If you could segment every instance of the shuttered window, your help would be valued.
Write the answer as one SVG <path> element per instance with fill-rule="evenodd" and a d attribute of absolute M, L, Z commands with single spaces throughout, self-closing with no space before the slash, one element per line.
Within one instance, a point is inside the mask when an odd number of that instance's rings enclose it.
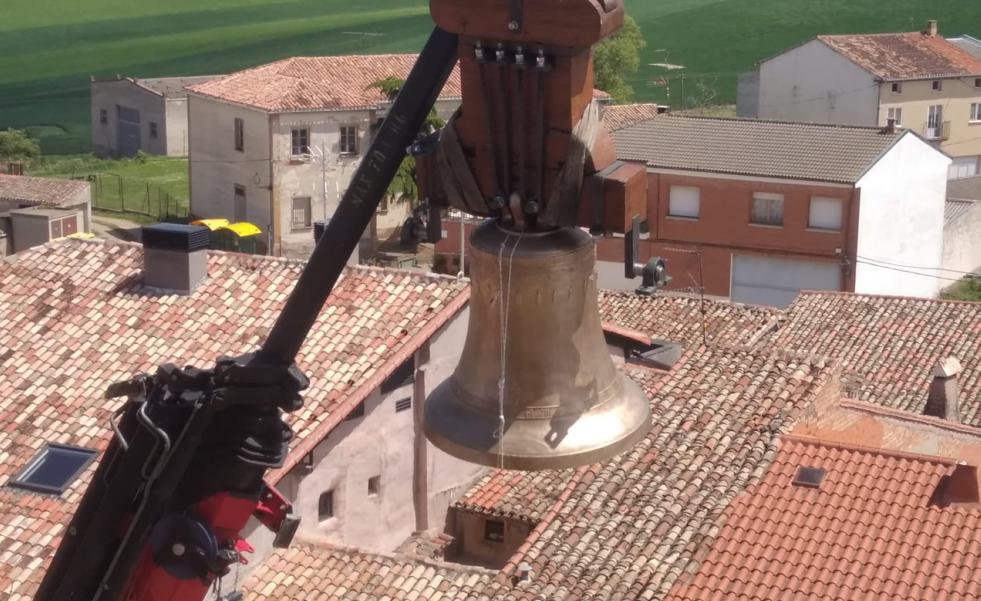
<path fill-rule="evenodd" d="M 840 231 L 842 223 L 842 204 L 841 200 L 833 198 L 817 197 L 812 197 L 810 204 L 809 227 L 813 229 L 817 229 L 833 231 Z"/>
<path fill-rule="evenodd" d="M 357 155 L 359 151 L 358 148 L 358 128 L 355 126 L 344 126 L 340 128 L 340 154 L 348 156 Z"/>
<path fill-rule="evenodd" d="M 700 213 L 700 189 L 696 187 L 680 186 L 671 186 L 670 190 L 669 209 L 669 216 L 674 217 L 690 218 L 697 219 Z"/>
<path fill-rule="evenodd" d="M 310 142 L 309 129 L 303 128 L 295 128 L 291 130 L 291 152 L 292 156 L 302 156 L 310 154 Z"/>
<path fill-rule="evenodd" d="M 783 195 L 767 193 L 755 193 L 753 196 L 751 214 L 751 223 L 760 225 L 783 226 L 783 211 L 784 199 Z"/>

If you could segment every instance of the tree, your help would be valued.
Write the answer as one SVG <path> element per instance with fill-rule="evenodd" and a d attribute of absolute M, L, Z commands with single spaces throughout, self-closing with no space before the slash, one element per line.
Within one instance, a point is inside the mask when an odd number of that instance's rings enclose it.
<path fill-rule="evenodd" d="M 622 30 L 594 47 L 595 83 L 597 88 L 610 94 L 617 103 L 629 101 L 635 91 L 627 82 L 627 77 L 639 72 L 641 61 L 641 52 L 646 46 L 640 27 L 632 17 L 626 16 Z"/>
<path fill-rule="evenodd" d="M 37 141 L 29 137 L 25 132 L 11 129 L 0 131 L 0 162 L 16 162 L 27 163 L 39 158 L 41 154 L 40 147 Z"/>
<path fill-rule="evenodd" d="M 395 198 L 408 198 L 412 200 L 418 200 L 418 191 L 416 165 L 414 157 L 408 155 L 401 164 L 388 190 L 389 195 Z M 394 77 L 388 77 L 372 84 L 368 87 L 380 90 L 390 101 L 394 101 L 404 84 L 404 80 Z M 445 122 L 439 117 L 434 108 L 430 112 L 418 136 L 419 138 L 433 134 L 445 126 Z"/>

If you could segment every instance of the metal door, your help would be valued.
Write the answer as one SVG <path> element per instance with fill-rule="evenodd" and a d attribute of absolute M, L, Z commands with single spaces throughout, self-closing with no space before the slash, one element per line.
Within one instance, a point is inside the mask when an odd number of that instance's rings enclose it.
<path fill-rule="evenodd" d="M 120 157 L 132 157 L 141 149 L 141 131 L 140 112 L 137 110 L 117 105 L 117 152 Z"/>
<path fill-rule="evenodd" d="M 824 262 L 797 260 L 751 255 L 734 255 L 732 264 L 731 287 L 730 295 L 733 302 L 770 306 L 785 308 L 792 303 L 801 290 L 841 291 L 841 267 L 835 262 Z"/>

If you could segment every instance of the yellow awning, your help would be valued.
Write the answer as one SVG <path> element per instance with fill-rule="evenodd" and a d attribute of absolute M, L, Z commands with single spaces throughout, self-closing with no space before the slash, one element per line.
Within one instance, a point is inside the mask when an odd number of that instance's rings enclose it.
<path fill-rule="evenodd" d="M 229 220 L 221 218 L 223 219 L 203 219 L 192 222 L 191 225 L 198 225 L 208 227 L 212 232 L 229 226 Z"/>
<path fill-rule="evenodd" d="M 87 232 L 77 232 L 79 233 L 70 234 L 67 238 L 77 239 L 88 240 L 96 238 L 95 234 Z"/>
<path fill-rule="evenodd" d="M 246 222 L 241 222 L 239 223 L 230 224 L 220 229 L 226 229 L 233 232 L 238 236 L 244 238 L 244 237 L 255 236 L 261 234 L 261 230 L 256 225 Z"/>

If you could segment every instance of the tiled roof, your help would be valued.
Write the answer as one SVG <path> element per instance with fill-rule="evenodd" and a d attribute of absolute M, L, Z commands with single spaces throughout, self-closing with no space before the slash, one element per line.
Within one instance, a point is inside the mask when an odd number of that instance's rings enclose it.
<path fill-rule="evenodd" d="M 949 38 L 948 41 L 981 60 L 981 40 L 968 35 L 963 35 L 955 38 Z"/>
<path fill-rule="evenodd" d="M 268 331 L 303 265 L 284 260 L 219 253 L 210 255 L 209 276 L 192 296 L 162 295 L 146 290 L 142 283 L 142 249 L 139 245 L 90 241 L 55 242 L 20 254 L 15 262 L 0 264 L 0 425 L 0 566 L 0 589 L 15 599 L 29 599 L 40 580 L 41 572 L 84 488 L 84 479 L 59 498 L 24 492 L 4 485 L 49 441 L 101 449 L 107 444 L 107 418 L 120 402 L 102 400 L 107 385 L 166 362 L 210 367 L 220 354 L 233 355 L 254 350 Z M 373 268 L 348 268 L 297 359 L 311 380 L 304 408 L 288 419 L 298 434 L 294 450 L 313 444 L 375 388 L 468 300 L 467 285 L 455 279 Z"/>
<path fill-rule="evenodd" d="M 487 570 L 422 561 L 415 558 L 397 557 L 366 553 L 350 549 L 295 543 L 291 548 L 274 552 L 243 584 L 244 601 L 264 601 L 393 600 L 397 599 L 425 601 L 434 601 L 450 599 L 487 599 L 479 593 L 495 575 Z"/>
<path fill-rule="evenodd" d="M 655 118 L 659 115 L 659 105 L 655 104 L 630 104 L 626 105 L 611 105 L 603 108 L 602 117 L 602 122 L 609 131 L 614 131 L 639 122 Z"/>
<path fill-rule="evenodd" d="M 969 213 L 977 204 L 978 200 L 964 200 L 948 199 L 945 204 L 945 226 L 951 225 Z"/>
<path fill-rule="evenodd" d="M 409 583 L 409 567 L 400 564 L 376 566 L 376 557 L 364 554 L 327 570 L 305 558 L 293 559 L 288 550 L 276 556 L 291 558 L 285 563 L 276 563 L 250 580 L 251 601 L 279 599 L 387 599 L 391 601 L 421 599 L 593 600 L 660 599 L 717 531 L 717 521 L 732 498 L 765 473 L 776 451 L 777 437 L 789 430 L 831 380 L 833 370 L 819 362 L 784 356 L 701 348 L 688 353 L 684 361 L 671 373 L 631 367 L 629 373 L 651 397 L 654 428 L 633 450 L 604 464 L 570 470 L 529 473 L 495 471 L 467 495 L 472 507 L 492 513 L 527 517 L 538 524 L 501 575 L 476 581 L 470 591 L 439 584 L 447 575 L 435 569 Z M 535 577 L 515 589 L 508 577 L 520 561 L 530 562 Z M 420 591 L 448 587 L 442 596 L 426 597 Z M 278 578 L 279 586 L 264 584 L 264 579 Z M 255 595 L 264 585 L 267 597 Z M 424 564 L 412 563 L 421 575 Z"/>
<path fill-rule="evenodd" d="M 900 80 L 981 75 L 981 59 L 940 36 L 932 36 L 917 32 L 903 33 L 852 35 L 828 35 L 818 36 L 819 40 L 857 65 L 883 80 Z"/>
<path fill-rule="evenodd" d="M 697 298 L 685 296 L 662 296 L 644 297 L 628 292 L 601 291 L 599 298 L 600 313 L 603 321 L 643 333 L 655 339 L 662 339 L 697 347 L 706 342 L 730 346 L 749 345 L 765 333 L 768 326 L 774 325 L 781 312 L 775 309 L 709 300 L 701 301 Z"/>
<path fill-rule="evenodd" d="M 970 200 L 981 200 L 981 176 L 973 176 L 975 177 L 961 178 L 948 181 L 947 196 L 949 199 Z"/>
<path fill-rule="evenodd" d="M 981 303 L 858 295 L 843 293 L 803 292 L 787 311 L 778 331 L 762 345 L 821 354 L 842 361 L 844 391 L 850 397 L 921 414 L 926 403 L 932 368 L 942 358 L 953 356 L 959 359 L 964 370 L 959 376 L 961 422 L 981 427 Z"/>
<path fill-rule="evenodd" d="M 34 206 L 60 207 L 74 200 L 75 196 L 89 189 L 88 181 L 41 177 L 24 176 L 0 174 L 0 200 L 15 202 Z"/>
<path fill-rule="evenodd" d="M 682 579 L 667 598 L 674 601 L 786 599 L 887 600 L 976 600 L 981 592 L 981 509 L 958 506 L 939 507 L 931 500 L 942 478 L 951 474 L 955 466 L 949 460 L 822 443 L 811 439 L 785 437 L 773 466 L 762 481 L 737 498 L 725 512 L 725 523 L 697 573 Z M 826 474 L 818 490 L 791 484 L 799 465 L 824 469 Z"/>
<path fill-rule="evenodd" d="M 382 91 L 370 86 L 388 77 L 406 79 L 418 56 L 411 54 L 312 57 L 294 57 L 235 73 L 186 88 L 193 93 L 270 112 L 352 110 L 378 107 L 387 100 Z M 442 98 L 459 98 L 462 93 L 458 66 L 453 72 L 442 92 Z"/>
<path fill-rule="evenodd" d="M 147 78 L 132 79 L 136 84 L 168 98 L 183 98 L 187 96 L 185 87 L 207 82 L 222 76 L 223 75 L 209 75 L 207 76 L 191 76 L 145 79 Z"/>
<path fill-rule="evenodd" d="M 730 174 L 774 177 L 854 184 L 907 132 L 885 133 L 879 128 L 737 119 L 664 115 L 613 132 L 618 159 L 641 161 L 652 167 Z"/>

